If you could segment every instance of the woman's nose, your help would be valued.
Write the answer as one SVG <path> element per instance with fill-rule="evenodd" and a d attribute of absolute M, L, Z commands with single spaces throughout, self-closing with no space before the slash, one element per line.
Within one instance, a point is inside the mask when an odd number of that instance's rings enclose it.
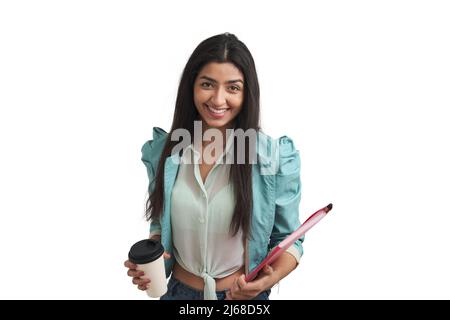
<path fill-rule="evenodd" d="M 212 101 L 215 107 L 219 107 L 225 104 L 226 102 L 226 93 L 223 89 L 219 87 L 219 88 L 215 90 L 213 94 Z"/>

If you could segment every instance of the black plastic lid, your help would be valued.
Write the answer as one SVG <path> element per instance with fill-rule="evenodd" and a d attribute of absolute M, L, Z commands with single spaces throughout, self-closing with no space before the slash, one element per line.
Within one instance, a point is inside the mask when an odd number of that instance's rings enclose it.
<path fill-rule="evenodd" d="M 151 262 L 156 260 L 164 253 L 164 249 L 162 245 L 159 241 L 149 239 L 145 239 L 138 242 L 133 245 L 130 250 L 128 255 L 130 262 L 137 264 L 143 264 Z"/>

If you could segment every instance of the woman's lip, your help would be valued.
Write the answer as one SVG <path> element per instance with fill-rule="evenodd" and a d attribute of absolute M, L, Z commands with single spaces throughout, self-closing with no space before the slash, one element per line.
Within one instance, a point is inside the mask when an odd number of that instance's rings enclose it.
<path fill-rule="evenodd" d="M 214 118 L 219 119 L 223 117 L 230 108 L 224 108 L 226 111 L 221 114 L 217 114 L 212 112 L 212 111 L 209 110 L 209 106 L 206 104 L 204 104 L 205 108 L 206 108 L 209 115 Z"/>
<path fill-rule="evenodd" d="M 203 104 L 207 107 L 209 107 L 216 110 L 227 110 L 231 108 L 222 108 L 218 109 L 220 108 L 215 108 L 210 106 L 206 104 Z"/>

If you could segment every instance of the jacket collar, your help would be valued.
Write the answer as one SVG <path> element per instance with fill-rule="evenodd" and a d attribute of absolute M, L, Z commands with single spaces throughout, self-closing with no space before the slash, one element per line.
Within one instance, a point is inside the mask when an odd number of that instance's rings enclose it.
<path fill-rule="evenodd" d="M 278 171 L 279 161 L 279 154 L 278 145 L 274 139 L 259 130 L 257 137 L 257 160 L 261 168 L 263 174 L 273 174 Z M 153 127 L 153 140 L 162 140 L 167 138 L 168 134 L 165 130 L 159 127 Z M 180 164 L 179 163 L 180 158 L 179 154 L 174 154 L 170 157 L 174 163 Z M 226 151 L 227 153 L 229 150 L 229 146 L 227 142 Z"/>

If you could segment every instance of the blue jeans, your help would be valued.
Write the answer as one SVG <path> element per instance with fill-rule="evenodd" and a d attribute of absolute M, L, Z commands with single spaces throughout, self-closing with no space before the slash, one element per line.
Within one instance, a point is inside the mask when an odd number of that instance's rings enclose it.
<path fill-rule="evenodd" d="M 203 291 L 198 290 L 191 287 L 183 283 L 171 276 L 168 283 L 168 288 L 167 293 L 160 297 L 160 300 L 204 300 Z M 262 292 L 252 300 L 269 300 L 271 289 Z M 217 299 L 220 300 L 224 300 L 226 297 L 226 291 L 216 291 Z"/>

